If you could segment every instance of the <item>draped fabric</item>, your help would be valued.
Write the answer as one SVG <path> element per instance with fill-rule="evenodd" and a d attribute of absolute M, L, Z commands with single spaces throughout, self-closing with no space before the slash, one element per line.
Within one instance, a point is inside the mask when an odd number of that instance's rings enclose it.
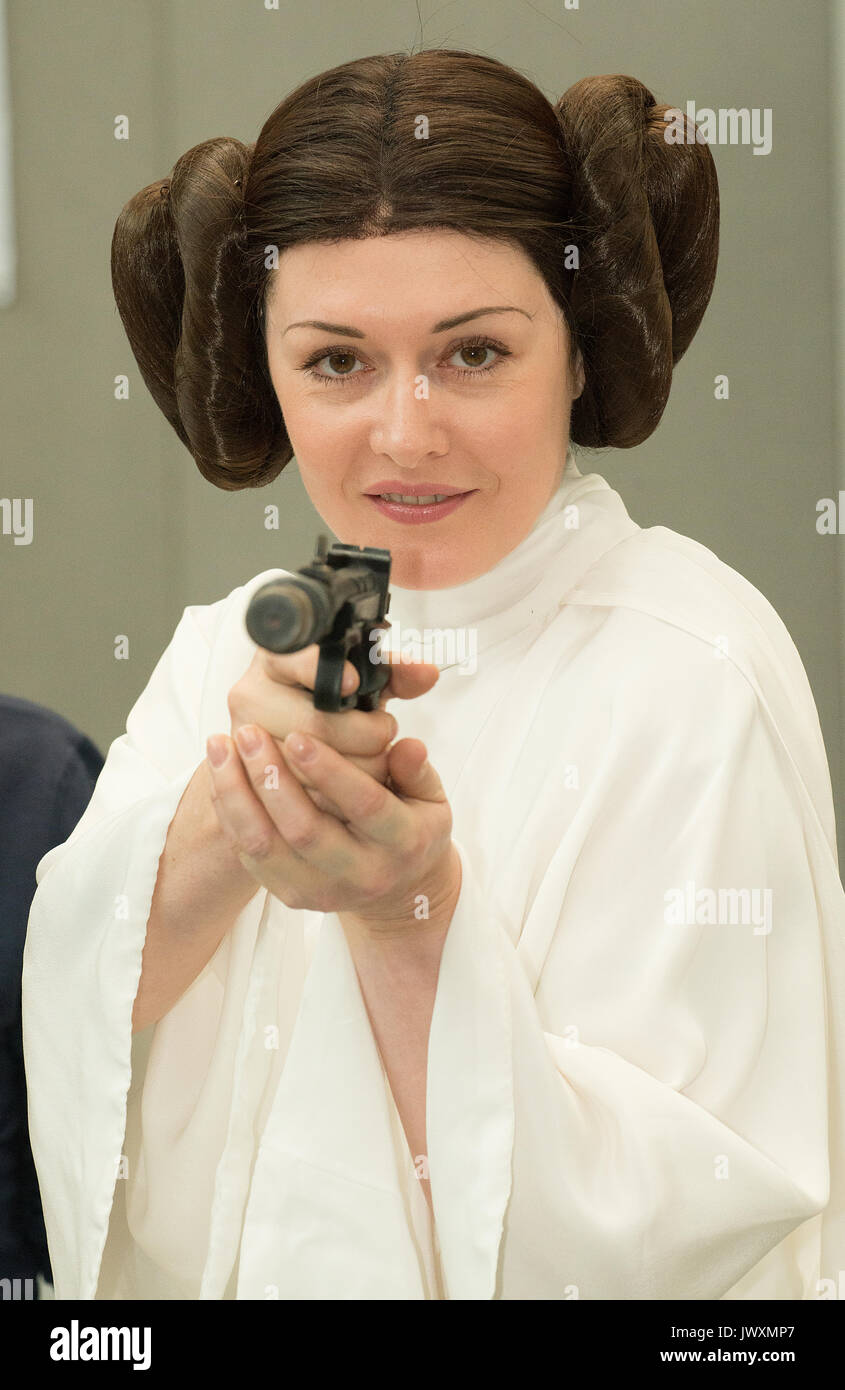
<path fill-rule="evenodd" d="M 664 527 L 640 528 L 605 479 L 570 467 L 529 535 L 484 576 L 445 591 L 392 590 L 390 648 L 414 635 L 462 628 L 467 641 L 439 654 L 440 680 L 423 698 L 390 702 L 403 736 L 423 738 L 449 798 L 464 878 L 441 961 L 428 1048 L 426 1136 L 433 1219 L 422 1195 L 338 916 L 290 909 L 259 887 L 205 969 L 160 1022 L 133 1036 L 130 1023 L 156 872 L 169 824 L 212 733 L 230 731 L 226 695 L 253 657 L 243 618 L 251 592 L 279 570 L 266 571 L 218 602 L 187 609 L 104 765 L 90 805 L 71 837 L 41 859 L 24 960 L 23 1007 L 31 1134 L 58 1298 L 277 1299 L 812 1299 L 832 1296 L 845 1263 L 845 898 L 838 873 L 830 780 L 816 708 L 795 644 L 765 597 L 705 547 Z"/>

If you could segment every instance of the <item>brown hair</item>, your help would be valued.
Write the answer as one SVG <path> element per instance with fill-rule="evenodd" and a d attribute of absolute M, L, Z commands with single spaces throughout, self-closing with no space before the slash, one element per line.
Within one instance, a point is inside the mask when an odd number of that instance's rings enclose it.
<path fill-rule="evenodd" d="M 581 351 L 586 387 L 573 404 L 569 432 L 573 445 L 591 448 L 636 446 L 654 432 L 667 402 L 673 369 L 695 335 L 713 289 L 718 251 L 719 196 L 715 166 L 707 143 L 666 143 L 663 105 L 635 78 L 618 74 L 585 78 L 572 85 L 554 106 L 527 77 L 493 58 L 457 49 L 368 56 L 307 79 L 275 108 L 252 146 L 224 136 L 203 142 L 179 157 L 168 178 L 147 186 L 125 203 L 112 239 L 111 270 L 116 303 L 144 382 L 207 479 L 227 490 L 267 485 L 293 455 L 267 365 L 264 316 L 274 246 L 279 254 L 297 243 L 367 237 L 414 229 L 448 228 L 508 242 L 528 254 L 562 312 L 571 337 L 571 367 Z M 421 114 L 428 119 L 427 139 L 414 138 Z M 570 247 L 577 246 L 578 268 L 566 263 Z"/>

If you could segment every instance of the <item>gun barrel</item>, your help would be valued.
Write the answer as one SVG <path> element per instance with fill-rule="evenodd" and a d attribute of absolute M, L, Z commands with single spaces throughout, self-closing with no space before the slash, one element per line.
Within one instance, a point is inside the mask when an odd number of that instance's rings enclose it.
<path fill-rule="evenodd" d="M 304 577 L 271 580 L 253 595 L 246 613 L 246 628 L 252 640 L 267 650 L 280 654 L 297 651 L 321 639 L 330 626 L 334 617 L 322 586 Z"/>

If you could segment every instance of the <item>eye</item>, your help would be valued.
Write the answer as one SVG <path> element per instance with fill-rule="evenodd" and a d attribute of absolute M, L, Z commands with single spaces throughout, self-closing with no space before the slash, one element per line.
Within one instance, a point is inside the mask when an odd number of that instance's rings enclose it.
<path fill-rule="evenodd" d="M 354 351 L 344 346 L 333 346 L 328 349 L 315 352 L 302 365 L 301 369 L 313 379 L 325 385 L 342 384 L 350 377 L 363 375 L 363 371 L 337 370 L 338 359 L 353 363 L 362 361 Z M 465 340 L 450 349 L 446 360 L 460 353 L 473 354 L 492 352 L 498 354 L 494 361 L 472 366 L 463 365 L 450 367 L 451 371 L 464 378 L 485 375 L 501 365 L 506 357 L 511 355 L 510 350 L 499 342 L 485 337 L 475 337 Z M 328 373 L 314 370 L 320 363 L 333 361 L 332 370 Z"/>
<path fill-rule="evenodd" d="M 473 376 L 491 371 L 501 364 L 504 358 L 510 355 L 509 351 L 502 345 L 488 338 L 472 338 L 461 343 L 450 355 L 454 356 L 458 353 L 478 353 L 489 351 L 498 353 L 498 358 L 494 361 L 468 368 L 464 364 L 453 369 L 463 376 Z"/>
<path fill-rule="evenodd" d="M 303 364 L 303 369 L 311 377 L 324 383 L 342 380 L 346 376 L 361 374 L 350 371 L 343 371 L 336 375 L 315 371 L 314 367 L 319 363 L 335 359 L 361 360 L 356 358 L 356 354 L 349 349 L 340 347 L 335 347 L 326 352 L 313 355 Z"/>

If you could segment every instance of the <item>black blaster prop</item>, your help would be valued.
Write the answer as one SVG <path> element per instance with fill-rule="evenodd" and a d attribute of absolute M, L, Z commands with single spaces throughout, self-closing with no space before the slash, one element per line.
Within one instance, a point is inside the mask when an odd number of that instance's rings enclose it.
<path fill-rule="evenodd" d="M 371 661 L 372 632 L 390 627 L 385 620 L 390 601 L 389 586 L 391 559 L 390 550 L 335 543 L 328 549 L 328 537 L 319 535 L 314 559 L 289 577 L 269 581 L 253 594 L 246 613 L 246 628 L 254 643 L 276 654 L 292 653 L 318 642 L 320 651 L 314 694 L 314 708 L 330 712 L 353 708 L 369 711 L 377 709 L 381 691 L 390 678 L 390 665 Z M 355 667 L 361 681 L 357 690 L 348 696 L 341 696 L 342 670 L 347 659 Z"/>

